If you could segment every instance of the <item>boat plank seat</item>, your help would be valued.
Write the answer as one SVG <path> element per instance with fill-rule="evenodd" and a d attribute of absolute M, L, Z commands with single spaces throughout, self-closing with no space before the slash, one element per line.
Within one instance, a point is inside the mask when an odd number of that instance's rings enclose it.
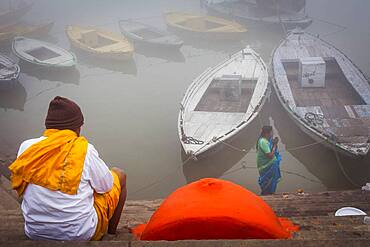
<path fill-rule="evenodd" d="M 278 89 L 278 96 L 292 111 L 303 122 L 302 125 L 313 127 L 312 131 L 316 131 L 325 136 L 337 142 L 346 144 L 346 150 L 355 153 L 361 152 L 366 153 L 370 144 L 369 140 L 370 132 L 370 86 L 363 75 L 346 56 L 334 47 L 315 36 L 299 31 L 293 31 L 282 43 L 274 53 L 273 65 L 275 82 Z M 304 79 L 303 68 L 308 73 L 310 80 L 315 81 L 314 85 L 304 85 Z M 319 122 L 315 119 L 320 117 Z M 358 149 L 359 145 L 364 148 Z"/>

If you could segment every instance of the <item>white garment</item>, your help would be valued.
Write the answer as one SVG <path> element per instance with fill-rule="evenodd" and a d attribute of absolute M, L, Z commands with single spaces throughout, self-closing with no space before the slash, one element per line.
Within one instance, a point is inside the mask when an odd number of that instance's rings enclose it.
<path fill-rule="evenodd" d="M 74 240 L 89 240 L 94 235 L 98 219 L 96 212 L 93 206 L 94 202 L 93 194 L 94 190 L 98 193 L 102 193 L 109 192 L 113 186 L 113 176 L 104 161 L 100 159 L 98 153 L 92 144 L 88 144 L 82 175 L 77 194 L 73 195 L 66 194 L 59 191 L 53 191 L 43 187 L 33 184 L 29 184 L 26 189 L 23 197 L 22 210 L 25 221 L 25 232 L 28 237 L 32 239 Z M 18 157 L 30 146 L 46 138 L 46 136 L 34 139 L 28 140 L 22 143 L 19 150 Z"/>

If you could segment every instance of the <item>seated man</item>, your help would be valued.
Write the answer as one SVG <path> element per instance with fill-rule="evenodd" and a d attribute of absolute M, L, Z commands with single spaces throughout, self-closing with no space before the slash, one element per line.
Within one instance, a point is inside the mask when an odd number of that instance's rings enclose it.
<path fill-rule="evenodd" d="M 46 130 L 41 137 L 23 142 L 20 147 L 17 160 L 9 168 L 12 174 L 11 182 L 13 187 L 23 199 L 21 207 L 25 221 L 25 234 L 32 239 L 75 240 L 100 240 L 106 232 L 111 234 L 115 233 L 122 212 L 126 197 L 126 176 L 119 168 L 114 168 L 110 171 L 104 161 L 100 159 L 97 151 L 84 137 L 80 136 L 80 131 L 84 121 L 83 115 L 78 105 L 71 100 L 58 96 L 51 101 L 45 122 Z"/>

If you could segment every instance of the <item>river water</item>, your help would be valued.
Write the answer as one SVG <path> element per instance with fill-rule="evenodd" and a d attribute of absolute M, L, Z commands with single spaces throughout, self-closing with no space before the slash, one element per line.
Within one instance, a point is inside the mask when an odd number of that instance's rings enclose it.
<path fill-rule="evenodd" d="M 226 146 L 218 153 L 204 160 L 182 164 L 184 159 L 177 132 L 177 117 L 182 96 L 192 80 L 207 68 L 215 65 L 248 44 L 259 52 L 268 63 L 273 49 L 284 36 L 280 29 L 250 27 L 248 32 L 241 41 L 225 43 L 187 40 L 179 53 L 171 54 L 150 50 L 137 50 L 133 62 L 122 64 L 104 62 L 78 55 L 79 62 L 75 73 L 52 73 L 24 67 L 16 88 L 9 92 L 0 92 L 0 155 L 2 160 L 13 157 L 20 143 L 26 139 L 40 136 L 44 128 L 43 124 L 49 101 L 56 95 L 67 96 L 80 104 L 85 116 L 85 124 L 82 132 L 97 149 L 107 164 L 122 167 L 128 175 L 129 199 L 145 199 L 162 198 L 180 186 L 204 177 L 215 177 L 231 180 L 259 194 L 255 147 L 261 124 L 272 124 L 281 140 L 279 147 L 283 155 L 282 168 L 283 178 L 278 187 L 278 192 L 302 190 L 315 191 L 349 189 L 370 180 L 370 158 L 355 160 L 341 156 L 337 157 L 334 152 L 318 144 L 303 148 L 299 148 L 315 142 L 300 130 L 289 118 L 273 94 L 257 119 L 231 143 L 234 147 L 247 150 L 247 154 Z M 175 10 L 203 13 L 198 0 L 104 0 L 67 0 L 61 1 L 35 0 L 35 6 L 23 19 L 36 23 L 52 19 L 55 24 L 47 40 L 69 49 L 69 43 L 64 32 L 65 25 L 72 24 L 98 26 L 118 32 L 117 20 L 131 18 L 165 28 L 162 12 Z M 366 0 L 307 0 L 306 11 L 315 20 L 307 30 L 320 35 L 346 53 L 366 75 L 370 75 L 370 2 Z M 9 52 L 8 48 L 1 48 L 1 52 Z"/>

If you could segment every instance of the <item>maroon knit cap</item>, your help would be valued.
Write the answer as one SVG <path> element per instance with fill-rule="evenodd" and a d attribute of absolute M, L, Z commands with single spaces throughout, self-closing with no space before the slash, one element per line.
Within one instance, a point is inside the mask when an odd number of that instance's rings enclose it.
<path fill-rule="evenodd" d="M 57 129 L 62 130 L 66 129 L 75 130 L 82 126 L 84 123 L 84 118 L 81 110 L 79 106 L 74 102 L 64 97 L 57 96 L 50 102 L 47 116 L 45 122 L 46 129 Z"/>

